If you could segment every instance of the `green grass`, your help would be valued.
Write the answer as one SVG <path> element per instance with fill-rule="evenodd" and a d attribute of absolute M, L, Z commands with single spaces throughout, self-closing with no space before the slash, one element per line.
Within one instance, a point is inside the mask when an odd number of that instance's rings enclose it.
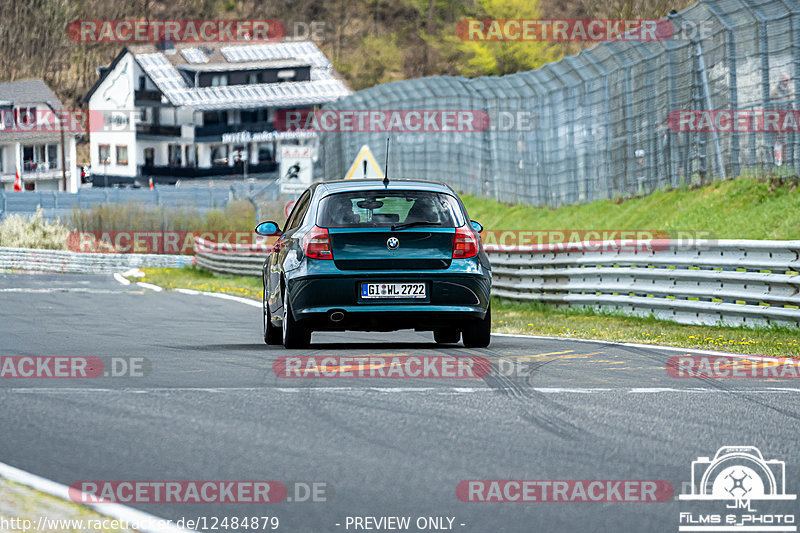
<path fill-rule="evenodd" d="M 800 356 L 800 330 L 785 328 L 745 328 L 710 326 L 688 326 L 650 318 L 630 317 L 612 313 L 601 313 L 585 309 L 567 309 L 536 303 L 519 303 L 493 298 L 493 331 L 497 332 L 593 339 L 711 349 L 721 351 L 777 356 Z M 169 289 L 184 288 L 235 295 L 256 300 L 263 298 L 260 278 L 216 275 L 190 266 L 182 269 L 152 268 L 143 269 L 146 277 L 139 279 Z"/>
<path fill-rule="evenodd" d="M 166 289 L 173 289 L 182 288 L 208 292 L 217 292 L 239 296 L 256 300 L 262 300 L 262 284 L 259 278 L 244 276 L 221 276 L 193 267 L 186 267 L 182 268 L 144 268 L 145 278 L 128 277 L 133 281 L 143 281 L 160 286 Z"/>
<path fill-rule="evenodd" d="M 709 231 L 712 238 L 751 239 L 800 239 L 800 191 L 797 187 L 797 182 L 748 178 L 719 182 L 697 189 L 686 188 L 656 192 L 645 197 L 619 202 L 612 200 L 597 201 L 589 204 L 569 206 L 554 209 L 508 204 L 464 195 L 463 200 L 472 219 L 480 221 L 486 229 L 496 230 L 660 230 L 672 234 L 677 231 Z"/>

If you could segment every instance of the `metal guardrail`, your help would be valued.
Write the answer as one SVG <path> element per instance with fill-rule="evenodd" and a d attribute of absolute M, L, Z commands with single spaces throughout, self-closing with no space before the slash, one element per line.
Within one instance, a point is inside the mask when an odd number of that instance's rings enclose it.
<path fill-rule="evenodd" d="M 75 209 L 84 209 L 102 205 L 135 203 L 151 207 L 177 208 L 192 209 L 203 212 L 213 209 L 223 209 L 232 199 L 244 199 L 256 189 L 269 200 L 276 202 L 279 198 L 279 186 L 273 182 L 219 182 L 215 187 L 206 187 L 187 185 L 181 187 L 163 186 L 153 190 L 145 189 L 112 188 L 81 189 L 76 193 L 53 191 L 42 192 L 22 191 L 0 191 L 0 219 L 12 214 L 27 216 L 34 214 L 39 206 L 44 212 L 45 219 L 69 218 Z"/>
<path fill-rule="evenodd" d="M 676 243 L 653 241 L 650 250 L 637 250 L 631 246 L 620 250 L 588 243 L 555 244 L 523 247 L 508 251 L 497 245 L 486 245 L 493 267 L 493 295 L 520 301 L 539 301 L 558 305 L 583 306 L 641 316 L 651 316 L 686 324 L 777 325 L 799 326 L 800 319 L 800 241 L 719 240 L 694 242 L 690 247 Z"/>
<path fill-rule="evenodd" d="M 151 267 L 180 268 L 194 263 L 194 257 L 185 255 L 133 254 L 79 253 L 67 251 L 54 250 L 0 247 L 0 271 L 25 271 L 71 273 L 90 273 L 111 274 L 124 271 L 132 268 Z"/>
<path fill-rule="evenodd" d="M 197 267 L 214 273 L 221 274 L 261 277 L 262 267 L 266 256 L 271 250 L 271 246 L 265 243 L 261 244 L 235 244 L 215 243 L 195 236 L 195 255 Z"/>
<path fill-rule="evenodd" d="M 653 240 L 642 246 L 609 241 L 522 246 L 510 250 L 499 245 L 485 245 L 493 267 L 493 295 L 519 301 L 537 301 L 559 305 L 586 307 L 670 320 L 685 324 L 776 325 L 800 326 L 800 241 L 770 241 L 736 240 L 701 241 L 688 245 L 666 241 Z M 260 276 L 265 256 L 271 250 L 268 245 L 220 245 L 195 238 L 197 267 L 221 274 Z"/>

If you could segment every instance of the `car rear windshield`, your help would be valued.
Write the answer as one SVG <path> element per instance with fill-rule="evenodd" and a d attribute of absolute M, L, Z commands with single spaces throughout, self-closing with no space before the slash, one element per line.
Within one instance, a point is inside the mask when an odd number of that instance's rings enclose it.
<path fill-rule="evenodd" d="M 448 194 L 426 191 L 402 190 L 390 191 L 360 191 L 333 194 L 322 199 L 320 203 L 317 225 L 328 228 L 380 227 L 401 224 L 411 224 L 417 226 L 461 227 L 465 222 L 460 206 L 455 198 Z"/>

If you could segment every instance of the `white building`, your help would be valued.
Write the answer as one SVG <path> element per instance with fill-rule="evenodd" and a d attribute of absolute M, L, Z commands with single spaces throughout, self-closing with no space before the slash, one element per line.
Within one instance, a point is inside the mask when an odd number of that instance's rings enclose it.
<path fill-rule="evenodd" d="M 69 131 L 62 133 L 58 121 L 63 115 L 57 113 L 64 108 L 59 100 L 40 78 L 21 81 L 0 83 L 0 190 L 13 190 L 17 173 L 19 173 L 22 189 L 32 191 L 64 191 L 77 192 L 79 180 L 76 164 L 75 133 Z"/>
<path fill-rule="evenodd" d="M 314 144 L 316 137 L 306 132 L 276 131 L 273 122 L 277 110 L 314 108 L 352 93 L 333 70 L 331 63 L 312 41 L 246 44 L 209 43 L 202 46 L 170 43 L 125 48 L 109 66 L 101 69 L 100 79 L 86 96 L 90 113 L 101 112 L 108 122 L 111 112 L 119 112 L 120 117 L 135 116 L 130 126 L 125 118 L 90 134 L 91 160 L 94 187 L 117 183 L 145 185 L 150 177 L 157 183 L 173 183 L 180 179 L 242 176 L 246 158 L 248 175 L 255 176 L 276 171 L 281 144 Z"/>

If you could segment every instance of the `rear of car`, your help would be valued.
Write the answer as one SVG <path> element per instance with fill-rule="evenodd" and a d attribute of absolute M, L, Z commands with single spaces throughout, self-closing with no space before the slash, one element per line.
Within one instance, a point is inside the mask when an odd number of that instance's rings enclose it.
<path fill-rule="evenodd" d="M 281 263 L 288 320 L 304 334 L 298 337 L 304 341 L 312 330 L 359 330 L 388 331 L 406 328 L 433 331 L 438 342 L 457 342 L 461 336 L 467 346 L 485 346 L 489 343 L 491 268 L 480 244 L 480 238 L 457 195 L 445 185 L 397 180 L 389 186 L 374 181 L 323 184 L 310 193 L 308 212 L 294 234 L 281 236 L 296 241 L 298 249 L 295 259 L 288 257 Z"/>

